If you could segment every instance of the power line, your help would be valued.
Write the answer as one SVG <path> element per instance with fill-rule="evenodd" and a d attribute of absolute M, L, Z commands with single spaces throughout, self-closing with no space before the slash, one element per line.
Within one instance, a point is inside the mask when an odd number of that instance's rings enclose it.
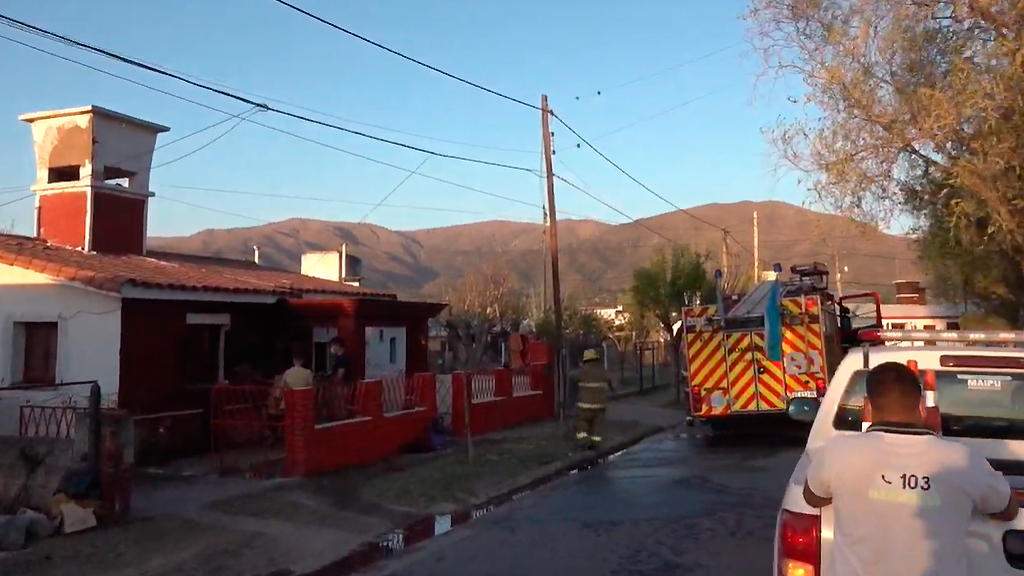
<path fill-rule="evenodd" d="M 189 157 L 205 149 L 224 137 L 240 126 L 247 118 L 256 114 L 261 110 L 252 108 L 245 116 L 238 117 L 237 121 L 225 131 L 201 146 L 171 160 L 152 166 L 150 170 L 153 170 L 172 164 Z"/>
<path fill-rule="evenodd" d="M 366 206 L 377 206 L 381 208 L 402 209 L 480 215 L 487 215 L 485 212 L 457 209 L 410 205 L 385 204 L 314 196 L 301 196 L 219 188 L 178 185 L 164 185 L 160 188 L 169 188 L 181 190 L 209 192 L 254 197 L 259 197 L 329 203 Z"/>
<path fill-rule="evenodd" d="M 452 79 L 488 93 L 537 111 L 542 111 L 540 107 L 511 96 L 507 95 L 443 70 L 374 41 L 303 9 L 285 0 L 274 0 L 274 1 L 321 23 L 399 57 Z M 724 228 L 709 222 L 676 205 L 641 182 L 605 155 L 553 111 L 548 111 L 552 116 L 575 136 L 603 159 L 644 189 L 676 209 L 709 226 L 727 232 Z M 624 83 L 629 84 L 644 79 L 642 78 Z M 729 46 L 721 50 L 733 47 Z"/>
<path fill-rule="evenodd" d="M 32 198 L 36 195 L 33 192 L 32 194 L 26 195 L 0 204 L 0 208 L 20 202 L 30 198 Z"/>
<path fill-rule="evenodd" d="M 136 58 L 140 62 L 153 66 L 156 66 L 192 79 L 201 81 L 260 99 L 285 105 L 290 107 L 339 120 L 346 123 L 367 127 L 421 139 L 459 146 L 484 150 L 513 153 L 536 155 L 540 151 L 517 148 L 503 147 L 436 137 L 357 120 L 322 110 L 235 87 L 225 83 L 195 75 L 167 66 Z"/>
<path fill-rule="evenodd" d="M 704 54 L 656 72 L 637 77 L 614 86 L 610 89 L 615 90 L 662 75 L 714 56 L 743 44 L 743 42 L 736 42 L 729 45 Z M 594 94 L 590 96 L 584 97 L 577 96 L 575 101 L 586 101 L 602 95 L 608 91 L 603 91 L 598 91 Z"/>
<path fill-rule="evenodd" d="M 284 0 L 273 0 L 278 3 L 332 28 L 420 66 L 442 75 L 490 94 L 540 112 L 540 107 L 522 100 L 486 87 L 482 85 L 445 71 L 372 40 L 305 10 Z"/>
<path fill-rule="evenodd" d="M 581 135 L 557 114 L 551 110 L 551 115 L 563 126 L 568 130 L 589 148 L 621 173 L 638 185 L 650 193 L 675 209 L 708 226 L 721 230 L 725 229 L 706 220 L 678 206 L 643 183 L 633 176 L 603 153 Z"/>
<path fill-rule="evenodd" d="M 1 14 L 0 22 L 12 28 L 24 31 L 31 31 L 45 38 L 92 52 L 116 61 L 179 81 L 212 93 L 216 94 L 287 117 L 409 150 L 441 158 L 535 174 L 535 170 L 524 167 L 463 156 L 444 153 L 370 134 L 274 107 L 208 84 L 190 79 L 182 75 L 168 71 L 87 43 L 64 36 Z"/>
<path fill-rule="evenodd" d="M 721 93 L 735 86 L 735 84 L 707 92 L 699 96 L 687 100 L 649 116 L 647 116 L 595 137 L 594 140 L 598 140 L 609 137 L 638 125 L 660 117 L 675 111 L 686 106 L 708 98 L 716 94 Z"/>
<path fill-rule="evenodd" d="M 630 216 L 626 213 L 587 191 L 561 176 L 557 174 L 553 175 L 559 180 L 596 201 L 640 226 L 652 233 L 676 245 L 677 242 L 648 226 L 642 222 Z"/>
<path fill-rule="evenodd" d="M 418 172 L 429 159 L 427 156 L 414 170 L 408 174 L 395 186 L 376 204 L 359 220 L 359 224 L 364 223 L 369 216 L 386 201 L 417 172 Z"/>
<path fill-rule="evenodd" d="M 150 85 L 88 64 L 20 41 L 1 36 L 0 39 L 6 39 L 36 51 L 86 68 L 105 75 L 202 108 L 228 116 L 228 120 L 239 116 L 221 109 Z M 280 128 L 259 122 L 250 118 L 245 118 L 244 121 L 281 134 L 357 158 L 408 173 L 413 171 L 401 166 L 364 155 Z M 491 192 L 434 176 L 420 173 L 420 177 L 483 195 L 535 208 L 542 206 L 535 204 L 511 197 Z M 586 216 L 564 212 L 575 216 L 587 218 Z M 18 190 L 24 188 L 14 188 Z"/>

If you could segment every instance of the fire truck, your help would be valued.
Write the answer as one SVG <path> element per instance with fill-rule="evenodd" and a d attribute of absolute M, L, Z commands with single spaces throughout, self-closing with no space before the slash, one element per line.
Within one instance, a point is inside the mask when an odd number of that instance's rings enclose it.
<path fill-rule="evenodd" d="M 753 420 L 763 423 L 785 421 L 789 399 L 805 397 L 822 398 L 832 373 L 849 349 L 859 345 L 858 333 L 862 330 L 882 328 L 880 297 L 874 292 L 853 294 L 837 298 L 828 289 L 828 266 L 819 262 L 791 266 L 791 278 L 783 280 L 779 263 L 774 266 L 774 278 L 761 282 L 729 307 L 721 290 L 721 271 L 715 273 L 717 296 L 716 305 L 701 305 L 684 308 L 682 314 L 684 335 L 683 344 L 688 367 L 691 416 L 686 422 L 692 426 L 699 420 L 708 424 L 713 434 L 750 426 Z M 859 322 L 848 304 L 856 300 L 869 300 L 875 312 Z"/>

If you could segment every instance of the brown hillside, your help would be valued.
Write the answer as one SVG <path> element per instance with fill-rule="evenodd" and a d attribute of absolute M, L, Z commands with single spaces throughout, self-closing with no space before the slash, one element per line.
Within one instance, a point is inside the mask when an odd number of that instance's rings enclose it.
<path fill-rule="evenodd" d="M 499 263 L 525 285 L 538 286 L 545 261 L 541 224 L 498 221 L 411 231 L 392 231 L 375 225 L 292 219 L 277 223 L 247 228 L 207 230 L 186 237 L 151 238 L 152 246 L 182 252 L 252 259 L 254 245 L 260 246 L 261 262 L 297 271 L 302 251 L 335 249 L 343 242 L 364 261 L 364 277 L 369 286 L 389 288 L 405 294 L 439 295 L 443 287 L 485 263 Z M 786 203 L 770 201 L 704 205 L 688 211 L 695 216 L 729 229 L 729 266 L 753 269 L 753 211 L 758 211 L 760 260 L 763 268 L 780 261 L 787 270 L 792 263 L 819 260 L 833 267 L 833 254 L 838 252 L 840 265 L 849 269 L 843 275 L 844 292 L 872 289 L 887 292 L 893 279 L 917 276 L 916 254 L 909 239 L 889 235 L 838 216 L 819 213 Z M 627 287 L 634 269 L 671 244 L 636 223 L 613 225 L 583 220 L 565 220 L 558 223 L 564 289 L 582 297 L 608 299 Z M 721 258 L 722 233 L 681 212 L 671 212 L 639 221 L 667 237 L 711 254 L 716 266 Z"/>

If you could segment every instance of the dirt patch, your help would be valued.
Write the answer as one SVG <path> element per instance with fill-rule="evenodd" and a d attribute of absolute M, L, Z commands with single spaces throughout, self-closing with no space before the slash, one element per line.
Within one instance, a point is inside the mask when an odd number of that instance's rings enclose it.
<path fill-rule="evenodd" d="M 445 512 L 481 501 L 521 478 L 555 463 L 582 456 L 566 426 L 554 422 L 518 429 L 518 435 L 513 431 L 494 444 L 477 444 L 472 463 L 467 460 L 464 450 L 456 451 L 417 467 L 383 477 L 364 487 L 362 493 L 366 499 L 387 507 L 424 512 Z M 639 432 L 646 427 L 635 422 L 606 422 L 604 435 L 607 442 L 612 443 Z"/>

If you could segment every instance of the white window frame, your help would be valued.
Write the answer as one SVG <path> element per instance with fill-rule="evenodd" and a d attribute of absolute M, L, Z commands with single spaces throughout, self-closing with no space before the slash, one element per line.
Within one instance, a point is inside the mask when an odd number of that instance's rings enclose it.
<path fill-rule="evenodd" d="M 186 325 L 213 325 L 220 326 L 218 349 L 218 367 L 217 382 L 224 382 L 225 376 L 225 350 L 226 332 L 230 329 L 231 323 L 231 319 L 230 314 L 188 313 L 186 314 Z"/>

